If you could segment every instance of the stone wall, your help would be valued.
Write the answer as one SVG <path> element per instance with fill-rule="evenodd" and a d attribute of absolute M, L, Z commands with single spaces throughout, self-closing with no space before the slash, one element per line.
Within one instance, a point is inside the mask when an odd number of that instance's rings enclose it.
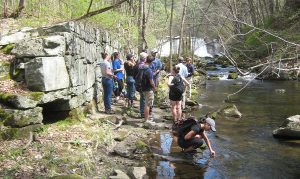
<path fill-rule="evenodd" d="M 71 110 L 95 99 L 99 100 L 101 95 L 100 70 L 97 65 L 101 59 L 101 52 L 105 51 L 109 53 L 120 49 L 120 45 L 117 41 L 113 41 L 109 33 L 82 23 L 74 22 L 69 22 L 47 27 L 42 27 L 37 29 L 25 28 L 19 31 L 3 36 L 0 40 L 0 48 L 14 43 L 14 49 L 10 52 L 16 56 L 12 70 L 19 73 L 13 79 L 21 83 L 25 83 L 30 92 L 25 94 L 10 94 L 0 93 L 0 102 L 3 106 L 0 112 L 5 125 L 16 127 L 22 127 L 34 124 L 42 123 L 43 120 L 42 111 L 66 111 Z"/>

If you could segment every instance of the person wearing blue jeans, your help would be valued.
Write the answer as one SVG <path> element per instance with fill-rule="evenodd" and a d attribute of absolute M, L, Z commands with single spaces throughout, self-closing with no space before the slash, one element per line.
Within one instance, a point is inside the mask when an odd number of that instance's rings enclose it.
<path fill-rule="evenodd" d="M 100 63 L 100 65 L 102 76 L 102 80 L 103 90 L 104 92 L 103 97 L 105 109 L 105 113 L 108 114 L 114 114 L 114 113 L 111 108 L 111 100 L 113 89 L 113 78 L 117 78 L 116 77 L 112 72 L 112 69 L 110 61 L 111 61 L 111 57 L 106 53 L 101 53 L 103 60 L 104 61 Z"/>

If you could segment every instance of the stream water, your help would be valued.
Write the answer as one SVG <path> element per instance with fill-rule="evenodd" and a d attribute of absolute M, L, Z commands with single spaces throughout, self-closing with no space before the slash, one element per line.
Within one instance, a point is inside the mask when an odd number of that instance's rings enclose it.
<path fill-rule="evenodd" d="M 272 137 L 272 131 L 281 124 L 284 119 L 290 116 L 295 115 L 300 113 L 300 83 L 297 81 L 262 81 L 254 80 L 246 89 L 231 98 L 231 102 L 235 104 L 243 115 L 241 119 L 236 121 L 220 120 L 216 121 L 217 133 L 208 133 L 208 135 L 217 154 L 215 158 L 210 158 L 208 149 L 204 151 L 203 154 L 197 152 L 196 157 L 186 156 L 172 141 L 172 137 L 168 131 L 160 133 L 153 142 L 153 150 L 159 155 L 152 162 L 152 167 L 147 170 L 150 171 L 150 178 L 300 178 L 300 140 L 280 140 Z M 226 98 L 227 95 L 235 92 L 248 82 L 247 80 L 221 80 L 219 81 L 208 81 L 206 87 L 205 92 L 199 96 L 199 101 L 202 105 L 201 109 L 193 112 L 193 115 L 198 116 L 206 114 L 207 112 L 216 111 Z"/>

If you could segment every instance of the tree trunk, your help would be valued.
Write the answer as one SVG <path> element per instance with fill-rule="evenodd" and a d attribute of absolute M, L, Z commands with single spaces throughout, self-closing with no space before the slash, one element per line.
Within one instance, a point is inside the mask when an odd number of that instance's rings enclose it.
<path fill-rule="evenodd" d="M 250 11 L 251 19 L 253 26 L 256 26 L 257 25 L 256 20 L 256 14 L 253 2 L 253 0 L 248 0 L 249 8 L 250 6 Z"/>
<path fill-rule="evenodd" d="M 180 37 L 178 51 L 178 57 L 181 56 L 182 48 L 181 50 L 182 46 L 183 37 L 184 25 L 185 17 L 186 13 L 186 9 L 188 4 L 188 2 L 189 1 L 185 0 L 183 8 L 182 16 L 181 20 L 180 33 Z"/>
<path fill-rule="evenodd" d="M 270 15 L 271 17 L 274 13 L 274 0 L 269 0 L 269 7 Z"/>
<path fill-rule="evenodd" d="M 139 53 L 143 51 L 146 47 L 145 42 L 145 26 L 146 28 L 145 23 L 145 0 L 139 0 L 139 4 L 138 19 L 138 27 L 139 31 L 138 40 L 138 51 Z"/>
<path fill-rule="evenodd" d="M 14 12 L 9 16 L 12 18 L 17 18 L 21 16 L 22 12 L 25 7 L 25 0 L 20 0 L 19 3 L 18 7 L 15 12 Z"/>
<path fill-rule="evenodd" d="M 170 55 L 169 60 L 170 72 L 172 72 L 173 65 L 172 62 L 172 50 L 173 46 L 172 39 L 173 41 L 172 37 L 172 33 L 173 19 L 174 4 L 174 0 L 172 0 L 171 6 L 171 10 L 170 23 L 169 29 L 170 43 Z"/>
<path fill-rule="evenodd" d="M 3 17 L 6 18 L 8 17 L 8 4 L 7 0 L 4 0 L 3 9 Z"/>

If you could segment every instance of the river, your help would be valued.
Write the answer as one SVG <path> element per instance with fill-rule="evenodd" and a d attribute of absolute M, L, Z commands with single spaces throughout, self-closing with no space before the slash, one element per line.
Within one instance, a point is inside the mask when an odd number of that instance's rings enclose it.
<path fill-rule="evenodd" d="M 243 115 L 241 119 L 236 121 L 222 120 L 216 120 L 217 133 L 208 133 L 208 135 L 217 154 L 215 158 L 209 158 L 209 150 L 205 150 L 203 154 L 198 153 L 198 158 L 191 159 L 183 154 L 177 146 L 172 141 L 172 137 L 168 131 L 160 133 L 154 141 L 154 146 L 158 145 L 157 153 L 161 156 L 152 161 L 153 165 L 148 170 L 150 173 L 150 178 L 300 178 L 300 140 L 280 140 L 272 137 L 272 131 L 281 124 L 284 119 L 290 116 L 295 115 L 300 113 L 300 83 L 297 81 L 264 81 L 254 80 L 250 85 L 241 92 L 231 98 L 231 102 L 235 104 Z M 227 95 L 235 92 L 248 82 L 247 80 L 220 80 L 218 81 L 207 81 L 206 89 L 199 96 L 199 102 L 203 105 L 200 109 L 193 112 L 193 115 L 198 116 L 217 110 L 219 106 L 223 103 Z"/>

